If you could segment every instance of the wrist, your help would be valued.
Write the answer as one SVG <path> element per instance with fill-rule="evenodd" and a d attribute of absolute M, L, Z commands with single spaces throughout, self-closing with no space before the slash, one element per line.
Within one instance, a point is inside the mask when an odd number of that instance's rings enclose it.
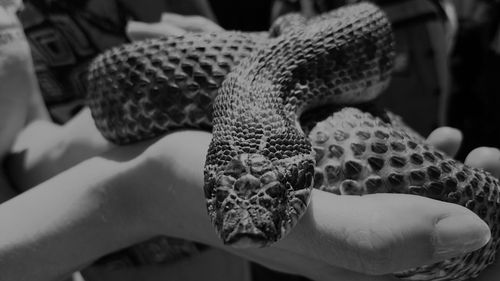
<path fill-rule="evenodd" d="M 122 246 L 126 246 L 140 242 L 153 236 L 149 233 L 144 220 L 146 202 L 144 196 L 141 196 L 142 192 L 137 187 L 137 167 L 133 167 L 129 162 L 120 162 L 110 158 L 99 157 L 95 157 L 85 161 L 77 166 L 77 168 L 83 167 L 86 174 L 80 173 L 91 181 L 85 186 L 87 189 L 85 195 L 87 202 L 93 202 L 97 206 L 96 211 L 105 220 L 109 220 L 112 229 L 108 229 L 117 237 L 126 238 L 121 242 Z"/>
<path fill-rule="evenodd" d="M 172 234 L 173 229 L 169 228 L 175 223 L 175 216 L 179 217 L 183 217 L 182 211 L 178 210 L 179 202 L 175 202 L 174 195 L 171 191 L 169 182 L 164 182 L 168 176 L 155 156 L 142 154 L 128 162 L 123 162 L 123 166 L 125 178 L 127 184 L 120 189 L 122 198 L 125 202 L 119 204 L 121 209 L 119 212 L 126 215 L 127 219 L 131 220 L 131 224 L 137 225 L 140 229 L 144 230 L 147 236 L 152 237 L 163 235 Z M 124 155 L 129 153 L 120 153 L 120 157 Z M 122 148 L 119 152 L 123 152 Z"/>
<path fill-rule="evenodd" d="M 210 139 L 210 134 L 196 131 L 184 131 L 167 135 L 154 143 L 142 152 L 140 156 L 129 162 L 132 167 L 131 177 L 136 189 L 137 197 L 143 197 L 142 202 L 144 209 L 144 215 L 142 219 L 143 226 L 153 235 L 164 235 L 181 238 L 215 246 L 222 246 L 216 235 L 207 213 L 203 187 L 203 170 L 206 153 Z"/>

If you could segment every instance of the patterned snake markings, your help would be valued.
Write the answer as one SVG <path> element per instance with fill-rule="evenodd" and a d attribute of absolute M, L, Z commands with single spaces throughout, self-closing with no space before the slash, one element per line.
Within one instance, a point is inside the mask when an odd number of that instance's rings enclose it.
<path fill-rule="evenodd" d="M 308 20 L 296 15 L 288 15 L 276 21 L 269 33 L 224 32 L 205 34 L 188 34 L 183 36 L 148 40 L 117 47 L 99 56 L 90 67 L 89 84 L 89 105 L 98 128 L 106 138 L 120 145 L 150 138 L 182 128 L 212 130 L 213 138 L 207 155 L 204 187 L 209 215 L 223 243 L 239 247 L 260 247 L 272 244 L 290 231 L 307 208 L 314 177 L 314 187 L 340 194 L 363 194 L 381 192 L 397 192 L 417 194 L 464 205 L 477 213 L 493 227 L 494 238 L 500 235 L 495 227 L 498 181 L 487 174 L 467 167 L 424 145 L 423 139 L 405 129 L 353 108 L 342 109 L 316 127 L 307 138 L 298 121 L 306 110 L 327 104 L 356 105 L 374 100 L 389 83 L 393 60 L 393 40 L 389 22 L 383 13 L 372 4 L 362 3 L 344 7 Z M 462 257 L 398 274 L 402 279 L 451 280 L 474 276 L 493 260 L 497 243 L 491 242 L 485 248 Z M 130 253 L 148 254 L 149 249 L 160 247 L 149 255 L 155 257 L 139 259 L 139 264 L 164 262 L 162 252 L 169 249 L 168 237 L 130 248 Z"/>
<path fill-rule="evenodd" d="M 431 265 L 398 273 L 398 277 L 409 280 L 466 280 L 476 276 L 488 265 L 494 261 L 497 248 L 499 244 L 498 215 L 499 193 L 498 180 L 484 171 L 468 167 L 450 158 L 426 144 L 424 139 L 402 126 L 395 126 L 356 108 L 345 107 L 316 125 L 310 135 L 316 155 L 315 181 L 319 189 L 338 194 L 357 195 L 379 193 L 401 193 L 418 195 L 465 206 L 480 216 L 491 227 L 493 239 L 484 247 L 471 253 Z"/>

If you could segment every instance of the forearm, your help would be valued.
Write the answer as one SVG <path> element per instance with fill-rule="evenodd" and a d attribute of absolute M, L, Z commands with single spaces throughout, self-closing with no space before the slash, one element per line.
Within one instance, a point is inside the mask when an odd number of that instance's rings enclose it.
<path fill-rule="evenodd" d="M 8 201 L 0 206 L 0 228 L 2 229 L 0 237 L 0 280 L 7 281 L 56 280 L 103 255 L 134 243 L 147 239 L 148 237 L 134 221 L 139 205 L 132 196 L 115 196 L 121 188 L 125 193 L 130 180 L 127 176 L 127 166 L 102 158 L 93 158 L 71 169 L 25 193 Z"/>

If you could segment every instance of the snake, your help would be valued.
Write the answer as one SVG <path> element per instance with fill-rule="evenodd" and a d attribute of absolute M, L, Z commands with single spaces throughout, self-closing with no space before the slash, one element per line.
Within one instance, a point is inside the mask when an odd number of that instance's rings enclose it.
<path fill-rule="evenodd" d="M 415 194 L 462 205 L 477 213 L 492 229 L 492 239 L 486 246 L 477 251 L 444 261 L 393 274 L 405 280 L 464 280 L 476 276 L 494 260 L 500 234 L 498 226 L 499 181 L 486 172 L 466 166 L 432 147 L 420 136 L 389 114 L 378 114 L 363 107 L 376 99 L 389 84 L 394 60 L 394 41 L 390 23 L 383 11 L 373 4 L 365 2 L 342 7 L 309 19 L 296 14 L 290 14 L 276 20 L 268 32 L 248 33 L 236 31 L 224 31 L 209 33 L 190 33 L 179 36 L 150 39 L 115 47 L 98 56 L 89 66 L 88 103 L 97 127 L 104 137 L 117 144 L 124 145 L 160 136 L 173 131 L 188 128 L 212 131 L 212 139 L 207 152 L 204 175 L 204 193 L 209 217 L 223 243 L 239 248 L 266 247 L 285 237 L 295 226 L 307 209 L 312 189 L 316 188 L 340 195 L 359 195 L 388 192 Z M 309 128 L 303 125 L 308 115 L 316 119 Z M 331 110 L 327 118 L 319 113 L 325 107 Z"/>

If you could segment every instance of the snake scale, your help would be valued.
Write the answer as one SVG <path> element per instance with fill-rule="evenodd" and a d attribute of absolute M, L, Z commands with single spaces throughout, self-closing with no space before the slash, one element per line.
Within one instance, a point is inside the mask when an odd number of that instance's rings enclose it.
<path fill-rule="evenodd" d="M 484 247 L 470 254 L 395 274 L 405 280 L 464 280 L 475 276 L 494 260 L 500 234 L 498 226 L 499 182 L 487 173 L 466 166 L 450 158 L 426 144 L 420 136 L 386 118 L 358 109 L 356 105 L 371 101 L 379 95 L 389 83 L 393 60 L 393 39 L 390 24 L 382 11 L 372 4 L 361 3 L 343 7 L 311 19 L 290 14 L 277 20 L 268 33 L 246 33 L 230 31 L 204 34 L 196 33 L 132 43 L 114 48 L 97 57 L 89 69 L 89 105 L 98 128 L 106 138 L 120 145 L 151 138 L 178 129 L 189 128 L 212 130 L 213 137 L 206 159 L 204 188 L 209 216 L 224 243 L 238 247 L 263 247 L 277 241 L 291 230 L 308 206 L 311 188 L 317 188 L 337 194 L 359 195 L 384 192 L 392 192 L 416 194 L 463 205 L 478 214 L 491 227 L 493 239 Z M 300 117 L 306 110 L 329 104 L 339 109 L 314 127 L 308 137 L 301 128 Z M 152 258 L 153 263 L 162 259 L 160 246 L 158 259 Z"/>

